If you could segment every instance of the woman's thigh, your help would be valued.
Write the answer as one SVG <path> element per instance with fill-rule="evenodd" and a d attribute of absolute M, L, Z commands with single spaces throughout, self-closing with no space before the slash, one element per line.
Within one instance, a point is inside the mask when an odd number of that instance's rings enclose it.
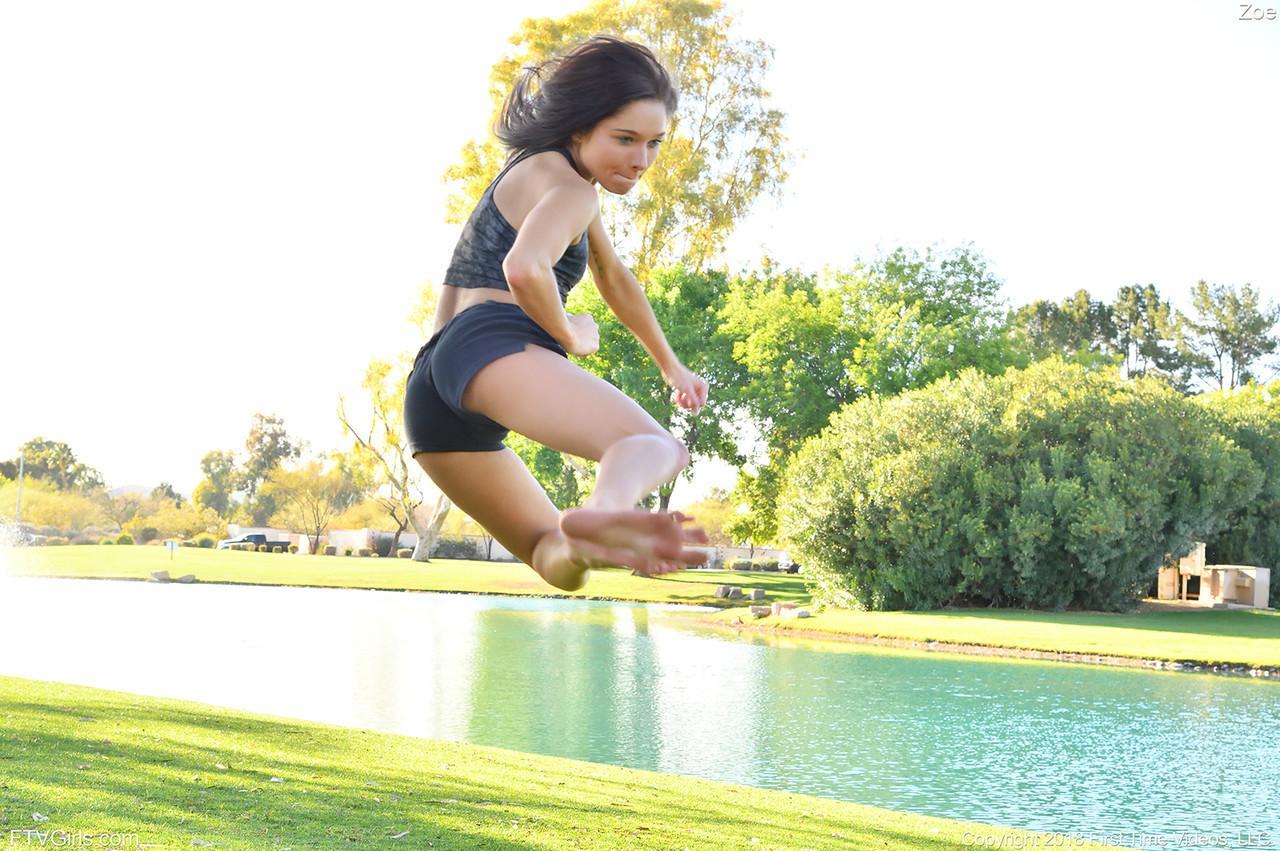
<path fill-rule="evenodd" d="M 609 446 L 625 437 L 642 434 L 669 436 L 668 432 L 633 400 L 610 383 L 582 369 L 560 355 L 530 343 L 524 351 L 497 359 L 479 370 L 466 387 L 462 400 L 462 408 L 481 414 L 510 429 L 555 450 L 598 461 Z"/>
<path fill-rule="evenodd" d="M 422 452 L 414 456 L 427 474 L 455 505 L 482 526 L 516 557 L 531 565 L 533 550 L 542 536 L 558 527 L 560 512 L 515 452 L 508 448 L 496 451 L 472 452 Z"/>

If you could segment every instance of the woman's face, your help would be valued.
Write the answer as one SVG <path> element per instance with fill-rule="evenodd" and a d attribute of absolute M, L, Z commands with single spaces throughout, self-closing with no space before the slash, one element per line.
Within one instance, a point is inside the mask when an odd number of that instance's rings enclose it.
<path fill-rule="evenodd" d="M 641 176 L 657 158 L 660 145 L 666 131 L 667 115 L 664 104 L 655 98 L 631 102 L 616 114 L 601 121 L 588 133 L 576 139 L 574 153 L 580 171 L 587 171 L 583 176 L 614 194 L 624 195 L 634 187 Z"/>

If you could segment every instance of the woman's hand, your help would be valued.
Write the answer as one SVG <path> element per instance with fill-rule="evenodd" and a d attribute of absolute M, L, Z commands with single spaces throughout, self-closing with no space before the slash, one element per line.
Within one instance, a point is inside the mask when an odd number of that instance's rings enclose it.
<path fill-rule="evenodd" d="M 682 364 L 678 363 L 672 369 L 663 372 L 664 381 L 673 388 L 672 397 L 672 402 L 690 411 L 696 415 L 706 403 L 709 386 L 706 380 L 695 374 Z"/>
<path fill-rule="evenodd" d="M 567 353 L 579 357 L 584 357 L 595 353 L 599 347 L 599 334 L 598 327 L 593 317 L 589 314 L 566 314 L 573 333 L 573 339 L 570 344 L 564 346 Z"/>

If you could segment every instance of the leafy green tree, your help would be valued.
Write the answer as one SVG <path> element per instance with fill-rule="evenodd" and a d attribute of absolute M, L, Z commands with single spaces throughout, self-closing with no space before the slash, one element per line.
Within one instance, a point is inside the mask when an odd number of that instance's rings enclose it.
<path fill-rule="evenodd" d="M 1280 308 L 1271 302 L 1260 306 L 1258 292 L 1248 283 L 1239 288 L 1226 285 L 1211 285 L 1201 279 L 1192 289 L 1193 305 L 1198 317 L 1186 323 L 1193 335 L 1186 340 L 1195 359 L 1196 374 L 1207 382 L 1215 383 L 1220 390 L 1234 389 L 1252 379 L 1251 369 L 1265 356 L 1274 353 L 1279 342 L 1275 330 L 1276 323 L 1280 320 Z"/>
<path fill-rule="evenodd" d="M 1112 308 L 1104 302 L 1093 299 L 1087 290 L 1081 289 L 1059 303 L 1040 299 L 1017 309 L 1010 317 L 1010 332 L 1031 360 L 1040 360 L 1056 356 L 1093 368 L 1115 364 L 1119 350 Z"/>
<path fill-rule="evenodd" d="M 727 490 L 713 487 L 705 497 L 687 505 L 682 509 L 686 514 L 694 518 L 697 524 L 706 531 L 711 546 L 730 546 L 733 542 L 725 530 L 726 525 L 734 511 L 734 505 Z"/>
<path fill-rule="evenodd" d="M 371 495 L 395 525 L 392 553 L 398 548 L 399 537 L 411 525 L 419 538 L 412 557 L 418 561 L 426 561 L 452 505 L 443 492 L 428 493 L 424 486 L 425 475 L 409 454 L 403 426 L 403 412 L 405 388 L 411 365 L 407 358 L 397 364 L 374 358 L 368 366 L 361 386 L 369 400 L 368 416 L 358 417 L 349 411 L 346 397 L 339 394 L 338 417 L 346 434 L 352 437 L 352 464 L 361 465 L 368 479 Z M 416 320 L 428 325 L 431 320 L 430 312 L 419 310 Z M 431 288 L 422 290 L 426 298 L 432 298 Z"/>
<path fill-rule="evenodd" d="M 741 463 L 736 437 L 729 425 L 738 408 L 732 385 L 739 372 L 730 361 L 731 341 L 721 332 L 717 314 L 726 285 L 726 276 L 719 272 L 695 272 L 679 266 L 656 271 L 651 275 L 647 294 L 657 321 L 683 364 L 709 382 L 708 402 L 696 416 L 672 403 L 670 391 L 639 341 L 613 315 L 596 288 L 577 288 L 570 298 L 570 310 L 589 313 L 597 320 L 601 342 L 597 353 L 582 360 L 583 367 L 613 384 L 634 400 L 660 424 L 684 442 L 692 457 L 718 458 L 734 464 Z M 666 511 L 678 479 L 658 489 L 659 506 Z M 690 479 L 695 465 L 691 463 L 681 475 Z M 553 481 L 560 481 L 563 474 L 551 466 Z"/>
<path fill-rule="evenodd" d="M 591 490 L 596 463 L 587 459 L 574 458 L 566 454 L 553 450 L 512 431 L 505 442 L 522 460 L 535 478 L 542 486 L 555 506 L 562 510 L 580 505 Z"/>
<path fill-rule="evenodd" d="M 825 427 L 832 414 L 846 404 L 869 395 L 893 395 L 970 367 L 998 374 L 1019 357 L 1007 331 L 1005 310 L 999 298 L 1000 284 L 977 252 L 966 246 L 939 253 L 901 248 L 865 264 L 819 278 L 765 268 L 762 272 L 731 280 L 720 312 L 720 331 L 732 341 L 731 356 L 737 369 L 728 382 L 736 399 L 757 428 L 767 448 L 767 461 L 739 491 L 749 506 L 753 542 L 772 539 L 781 473 L 794 449 Z"/>
<path fill-rule="evenodd" d="M 773 463 L 763 465 L 756 474 L 744 469 L 740 470 L 735 487 L 727 498 L 733 508 L 725 517 L 722 530 L 733 544 L 746 544 L 749 548 L 749 557 L 754 557 L 754 548 L 772 543 L 777 535 L 777 522 L 776 511 L 769 501 L 778 493 L 780 485 L 777 479 L 784 465 L 776 458 Z"/>
<path fill-rule="evenodd" d="M 341 463 L 326 465 L 320 460 L 310 460 L 297 469 L 274 468 L 269 474 L 263 488 L 278 508 L 271 521 L 291 529 L 298 529 L 314 538 L 317 544 L 335 516 L 358 502 L 361 497 Z M 318 550 L 317 546 L 312 548 L 313 553 Z"/>
<path fill-rule="evenodd" d="M 21 445 L 23 471 L 26 477 L 51 482 L 57 489 L 88 491 L 103 487 L 102 475 L 95 469 L 80 462 L 67 443 L 36 437 Z M 16 479 L 19 463 L 16 457 L 12 463 L 14 472 L 12 478 Z"/>
<path fill-rule="evenodd" d="M 239 489 L 245 493 L 245 501 L 240 507 L 241 515 L 253 526 L 264 526 L 280 506 L 271 494 L 259 494 L 259 488 L 272 472 L 284 462 L 298 459 L 303 448 L 302 444 L 289 436 L 285 428 L 283 420 L 277 416 L 255 413 L 245 444 L 247 456 L 239 472 L 237 483 Z"/>
<path fill-rule="evenodd" d="M 585 9 L 557 18 L 526 19 L 510 40 L 514 50 L 493 66 L 490 89 L 495 119 L 522 67 L 537 63 L 596 34 L 605 33 L 636 40 L 650 47 L 669 66 L 680 88 L 681 101 L 662 146 L 662 153 L 631 194 L 612 198 L 601 214 L 620 254 L 642 279 L 654 268 L 680 263 L 697 272 L 720 251 L 735 225 L 762 195 L 777 194 L 786 177 L 789 159 L 782 130 L 784 114 L 771 106 L 764 82 L 774 51 L 766 42 L 733 38 L 731 22 L 719 3 L 696 0 L 596 0 Z M 493 137 L 465 145 L 460 162 L 449 168 L 444 177 L 455 184 L 448 203 L 448 221 L 463 222 L 501 167 L 504 152 Z"/>
<path fill-rule="evenodd" d="M 153 500 L 171 503 L 177 508 L 181 508 L 186 501 L 176 490 L 170 482 L 162 482 L 153 489 L 150 495 Z"/>
<path fill-rule="evenodd" d="M 1180 340 L 1180 318 L 1168 300 L 1162 298 L 1153 283 L 1142 286 L 1128 286 L 1120 288 L 1111 309 L 1116 335 L 1116 344 L 1122 357 L 1123 375 L 1129 378 L 1148 376 L 1164 379 L 1180 389 L 1185 389 L 1190 367 Z"/>
<path fill-rule="evenodd" d="M 214 450 L 205 454 L 200 463 L 201 469 L 205 477 L 193 491 L 192 500 L 196 505 L 214 510 L 220 517 L 229 518 L 234 507 L 233 494 L 236 489 L 238 478 L 236 461 L 233 452 Z"/>

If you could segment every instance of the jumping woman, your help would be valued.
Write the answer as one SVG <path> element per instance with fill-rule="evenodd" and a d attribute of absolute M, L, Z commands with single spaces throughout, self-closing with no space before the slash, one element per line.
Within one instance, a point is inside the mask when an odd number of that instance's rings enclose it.
<path fill-rule="evenodd" d="M 509 152 L 507 163 L 482 196 L 464 228 L 441 286 L 432 338 L 420 349 L 407 384 L 404 415 L 411 453 L 446 496 L 551 585 L 570 592 L 583 586 L 591 566 L 623 565 L 642 575 L 657 575 L 706 560 L 692 545 L 707 542 L 706 534 L 681 513 L 638 510 L 638 501 L 689 464 L 687 448 L 618 388 L 567 359 L 591 355 L 599 348 L 598 328 L 589 314 L 566 314 L 563 304 L 588 267 L 605 303 L 648 351 L 672 391 L 672 402 L 696 414 L 706 403 L 708 384 L 681 363 L 664 337 L 642 286 L 618 258 L 601 223 L 597 185 L 619 196 L 629 192 L 655 160 L 678 96 L 668 72 L 645 46 L 599 35 L 540 66 L 525 69 L 505 102 L 494 131 Z M 560 513 L 517 455 L 502 442 L 511 429 L 552 449 L 600 462 L 594 490 L 580 508 Z"/>

